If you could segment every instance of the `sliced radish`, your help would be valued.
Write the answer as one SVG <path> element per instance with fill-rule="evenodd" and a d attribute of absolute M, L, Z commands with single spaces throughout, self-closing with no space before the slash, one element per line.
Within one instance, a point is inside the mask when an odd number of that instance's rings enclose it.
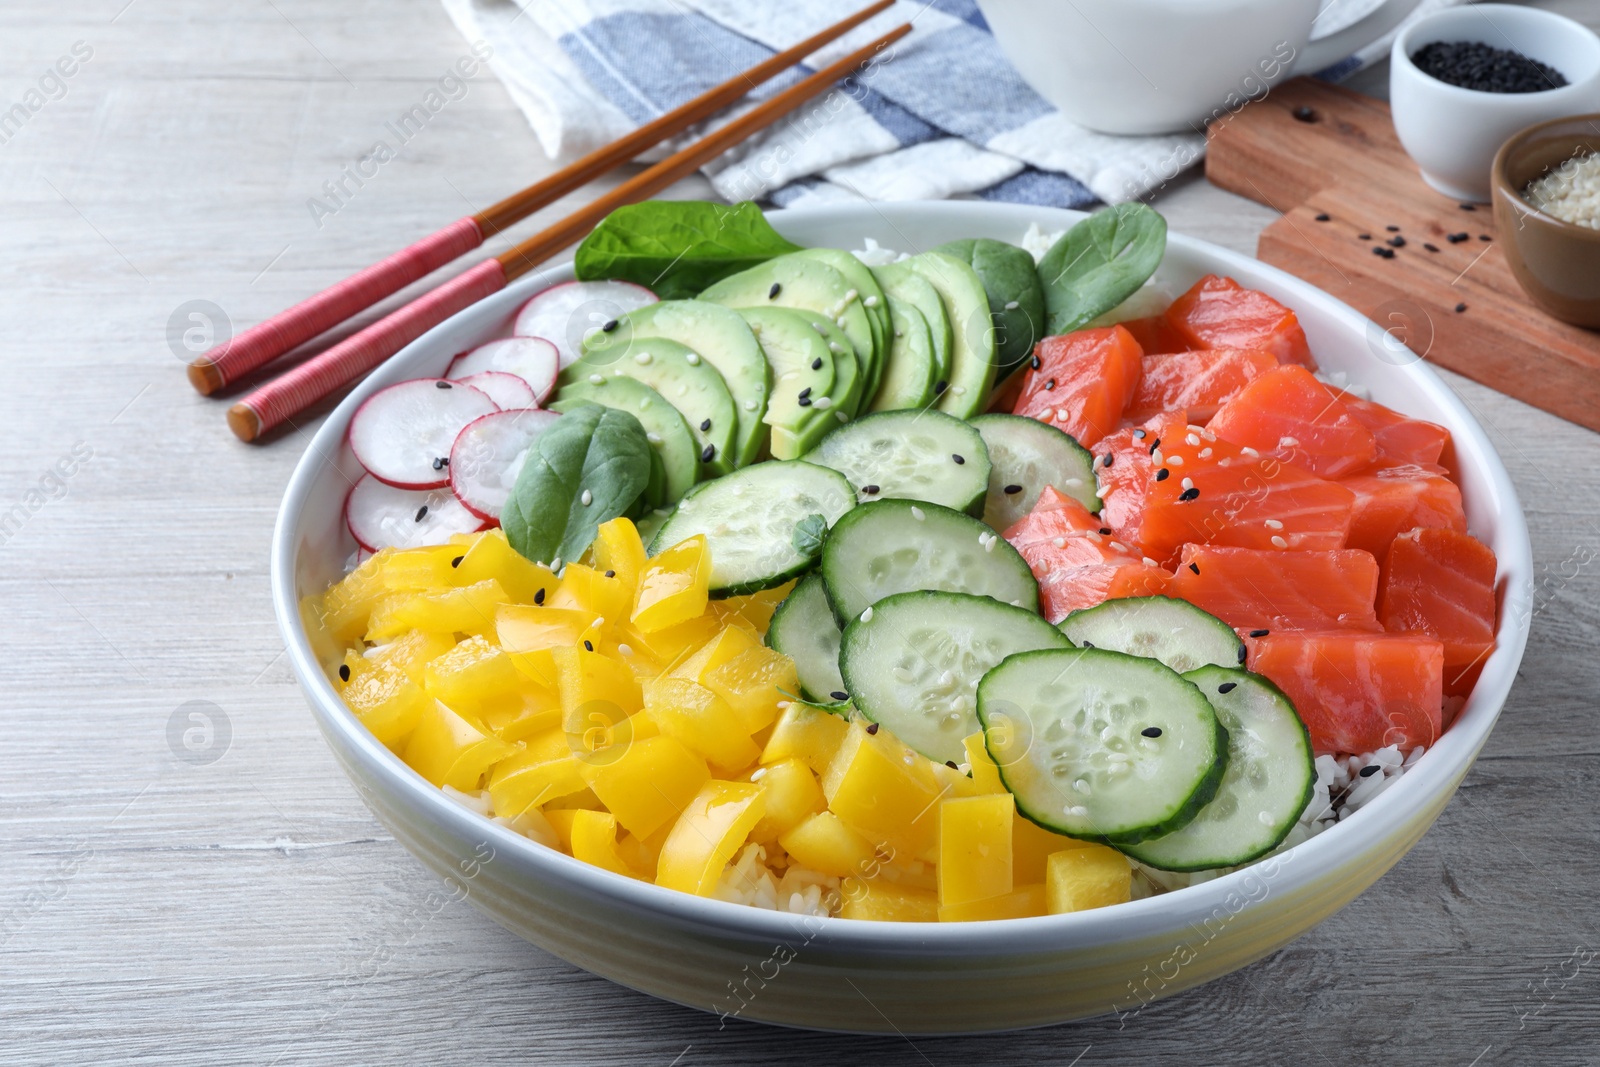
<path fill-rule="evenodd" d="M 583 341 L 588 334 L 629 311 L 658 301 L 658 296 L 642 286 L 622 281 L 573 281 L 556 285 L 537 294 L 527 301 L 517 315 L 513 331 L 517 336 L 545 338 L 553 342 L 559 351 L 560 367 L 565 368 L 577 359 Z"/>
<path fill-rule="evenodd" d="M 515 374 L 499 371 L 481 371 L 455 380 L 484 392 L 497 405 L 504 410 L 538 407 L 539 403 L 533 388 L 521 377 Z"/>
<path fill-rule="evenodd" d="M 361 547 L 368 552 L 375 552 L 385 547 L 409 548 L 446 543 L 452 534 L 473 532 L 485 528 L 485 522 L 465 508 L 448 488 L 417 490 L 397 488 L 368 475 L 358 481 L 347 497 L 345 512 L 346 525 Z"/>
<path fill-rule="evenodd" d="M 461 380 L 479 373 L 493 371 L 513 374 L 523 379 L 532 389 L 538 402 L 542 403 L 553 389 L 562 362 L 553 343 L 541 337 L 513 337 L 492 341 L 457 356 L 445 375 L 452 380 Z"/>
<path fill-rule="evenodd" d="M 486 520 L 498 520 L 535 439 L 561 416 L 557 413 L 533 409 L 496 412 L 480 417 L 462 430 L 452 447 L 449 464 L 451 489 L 467 510 Z"/>
<path fill-rule="evenodd" d="M 488 395 L 469 385 L 443 379 L 414 379 L 383 389 L 366 400 L 352 417 L 348 433 L 351 446 L 361 464 L 379 480 L 403 489 L 430 489 L 449 483 L 448 456 L 457 434 L 472 420 L 499 409 Z"/>

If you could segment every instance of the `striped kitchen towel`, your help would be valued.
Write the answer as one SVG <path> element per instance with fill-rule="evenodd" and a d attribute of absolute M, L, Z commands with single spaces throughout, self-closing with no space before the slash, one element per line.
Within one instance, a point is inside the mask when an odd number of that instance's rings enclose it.
<path fill-rule="evenodd" d="M 757 200 L 785 206 L 845 199 L 896 200 L 970 197 L 1063 207 L 1122 202 L 1148 193 L 1203 157 L 1202 135 L 1111 136 L 1070 123 L 1023 82 L 1001 53 L 973 0 L 901 0 L 891 9 L 810 57 L 817 67 L 850 52 L 893 25 L 909 21 L 915 29 L 864 72 L 703 168 L 717 193 L 730 200 Z M 453 22 L 469 41 L 485 40 L 494 50 L 490 65 L 526 116 L 547 155 L 568 160 L 594 149 L 860 8 L 864 0 L 495 0 L 442 0 Z M 803 66 L 751 94 L 756 102 L 810 72 Z M 1340 65 L 1345 77 L 1380 57 L 1376 46 Z M 658 156 L 703 133 L 693 131 Z M 1334 0 L 1334 5 L 1362 4 L 1368 0 Z M 1460 0 L 1426 0 L 1426 6 Z"/>

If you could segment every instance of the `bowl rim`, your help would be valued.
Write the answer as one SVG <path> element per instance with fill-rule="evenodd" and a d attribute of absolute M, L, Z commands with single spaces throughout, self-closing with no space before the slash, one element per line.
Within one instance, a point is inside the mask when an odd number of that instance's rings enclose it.
<path fill-rule="evenodd" d="M 1600 35 L 1587 26 L 1559 13 L 1539 8 L 1504 3 L 1474 4 L 1448 7 L 1424 15 L 1399 31 L 1390 48 L 1391 65 L 1398 70 L 1403 69 L 1444 91 L 1446 98 L 1475 102 L 1498 101 L 1493 106 L 1515 106 L 1519 103 L 1536 100 L 1546 105 L 1576 94 L 1600 79 L 1600 65 L 1585 79 L 1569 81 L 1565 86 L 1528 93 L 1496 93 L 1454 85 L 1426 73 L 1411 60 L 1413 40 L 1439 22 L 1451 22 L 1463 17 L 1468 11 L 1485 17 L 1489 14 L 1526 19 L 1531 23 L 1542 23 L 1554 30 L 1575 31 L 1600 58 Z"/>
<path fill-rule="evenodd" d="M 1600 243 L 1600 228 L 1584 226 L 1555 216 L 1537 207 L 1510 181 L 1509 170 L 1511 155 L 1528 141 L 1550 128 L 1576 122 L 1589 122 L 1596 132 L 1592 140 L 1600 141 L 1600 112 L 1589 112 L 1548 119 L 1529 125 L 1511 135 L 1496 152 L 1491 169 L 1491 181 L 1495 192 L 1510 198 L 1510 206 L 1521 215 L 1534 218 L 1573 239 Z M 1598 149 L 1589 155 L 1600 155 Z M 1569 161 L 1576 158 L 1575 154 L 1568 157 Z"/>
<path fill-rule="evenodd" d="M 1531 622 L 1532 560 L 1526 521 L 1508 472 L 1483 429 L 1458 396 L 1419 358 L 1399 367 L 1428 394 L 1452 429 L 1458 457 L 1467 443 L 1487 461 L 1484 476 L 1502 502 L 1496 528 L 1502 596 L 1496 646 L 1470 698 L 1451 726 L 1405 774 L 1384 790 L 1389 802 L 1375 801 L 1281 855 L 1199 884 L 1091 912 L 965 923 L 911 923 L 807 917 L 697 896 L 614 874 L 537 843 L 462 806 L 407 766 L 359 723 L 321 669 L 302 623 L 295 583 L 299 525 L 318 474 L 339 453 L 349 416 L 367 397 L 388 382 L 380 372 L 363 381 L 327 416 L 310 441 L 289 480 L 274 528 L 270 580 L 273 603 L 291 666 L 320 724 L 390 792 L 452 834 L 487 841 L 516 865 L 531 867 L 583 894 L 606 898 L 614 906 L 728 936 L 762 939 L 793 937 L 798 923 L 814 927 L 810 940 L 840 950 L 876 950 L 936 956 L 956 950 L 1027 954 L 1173 934 L 1183 922 L 1214 913 L 1265 874 L 1273 892 L 1291 893 L 1331 871 L 1357 863 L 1374 845 L 1400 834 L 1428 796 L 1453 789 L 1493 729 L 1522 659 Z M 1022 228 L 1064 229 L 1088 214 L 1073 210 L 977 201 L 912 201 L 889 204 L 841 204 L 768 213 L 777 228 L 812 223 L 856 233 L 894 215 L 956 220 L 977 215 Z M 1270 265 L 1198 238 L 1169 232 L 1169 246 L 1206 261 L 1209 271 L 1252 275 L 1300 302 L 1319 303 L 1353 332 L 1381 329 L 1353 308 L 1312 284 Z M 489 317 L 572 275 L 568 264 L 536 272 L 435 327 L 391 358 L 386 368 L 437 346 L 443 333 L 465 318 Z M 372 788 L 347 771 L 361 794 Z"/>

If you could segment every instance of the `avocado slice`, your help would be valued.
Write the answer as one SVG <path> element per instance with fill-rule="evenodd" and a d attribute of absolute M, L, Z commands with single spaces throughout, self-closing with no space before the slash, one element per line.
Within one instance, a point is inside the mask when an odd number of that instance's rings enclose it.
<path fill-rule="evenodd" d="M 834 386 L 839 365 L 848 363 L 854 370 L 853 349 L 836 356 L 821 333 L 808 320 L 806 314 L 788 307 L 740 308 L 765 351 L 772 370 L 773 388 L 764 420 L 770 428 L 770 453 L 775 459 L 792 459 L 808 450 L 825 432 L 838 424 L 831 407 L 818 409 L 812 398 L 828 396 Z"/>
<path fill-rule="evenodd" d="M 835 359 L 835 381 L 826 394 L 829 399 L 824 406 L 840 422 L 846 421 L 858 412 L 864 399 L 865 373 L 860 364 L 858 355 L 846 336 L 831 319 L 815 312 L 799 311 L 799 313 L 827 344 Z"/>
<path fill-rule="evenodd" d="M 1033 257 L 1019 246 L 983 237 L 949 242 L 934 249 L 968 263 L 977 274 L 984 287 L 997 338 L 997 377 L 1002 377 L 1028 359 L 1036 342 L 1044 336 L 1045 309 L 1043 291 Z"/>
<path fill-rule="evenodd" d="M 923 316 L 917 308 L 891 297 L 887 298 L 891 316 L 891 342 L 885 375 L 877 393 L 870 401 L 869 411 L 880 411 L 924 407 L 933 397 L 933 387 L 937 373 L 931 333 Z"/>
<path fill-rule="evenodd" d="M 680 412 L 651 387 L 629 377 L 613 376 L 597 384 L 582 380 L 562 386 L 556 401 L 549 406 L 551 410 L 562 412 L 579 403 L 591 403 L 626 411 L 641 422 L 660 466 L 658 491 L 649 495 L 656 506 L 675 503 L 696 483 L 699 451 L 689 425 Z"/>
<path fill-rule="evenodd" d="M 994 327 L 982 282 L 970 265 L 945 253 L 926 252 L 903 262 L 930 283 L 939 294 L 952 329 L 951 365 L 948 378 L 935 384 L 936 408 L 960 418 L 967 418 L 981 411 L 991 390 L 996 374 Z"/>
<path fill-rule="evenodd" d="M 851 288 L 855 289 L 873 329 L 874 351 L 870 363 L 863 363 L 868 375 L 866 395 L 870 397 L 875 390 L 882 374 L 890 345 L 891 324 L 885 295 L 871 269 L 849 252 L 837 249 L 816 247 L 792 253 L 795 257 L 815 259 L 832 267 L 843 275 Z"/>
<path fill-rule="evenodd" d="M 933 383 L 940 380 L 948 381 L 951 360 L 950 353 L 952 342 L 950 325 L 939 292 L 919 274 L 902 261 L 874 269 L 874 273 L 887 296 L 896 301 L 915 308 L 922 316 L 929 330 L 935 362 L 934 375 L 929 384 L 931 389 Z"/>

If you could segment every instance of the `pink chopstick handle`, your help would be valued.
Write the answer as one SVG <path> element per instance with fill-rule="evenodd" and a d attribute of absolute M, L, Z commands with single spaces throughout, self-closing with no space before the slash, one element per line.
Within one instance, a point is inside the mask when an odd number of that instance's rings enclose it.
<path fill-rule="evenodd" d="M 314 296 L 246 330 L 193 361 L 189 377 L 200 391 L 208 394 L 222 388 L 337 325 L 484 243 L 483 233 L 474 218 L 466 217 L 328 288 Z"/>
<path fill-rule="evenodd" d="M 490 258 L 245 396 L 229 413 L 229 423 L 242 439 L 252 440 L 366 374 L 431 328 L 470 305 L 506 287 L 507 281 L 502 264 Z"/>

